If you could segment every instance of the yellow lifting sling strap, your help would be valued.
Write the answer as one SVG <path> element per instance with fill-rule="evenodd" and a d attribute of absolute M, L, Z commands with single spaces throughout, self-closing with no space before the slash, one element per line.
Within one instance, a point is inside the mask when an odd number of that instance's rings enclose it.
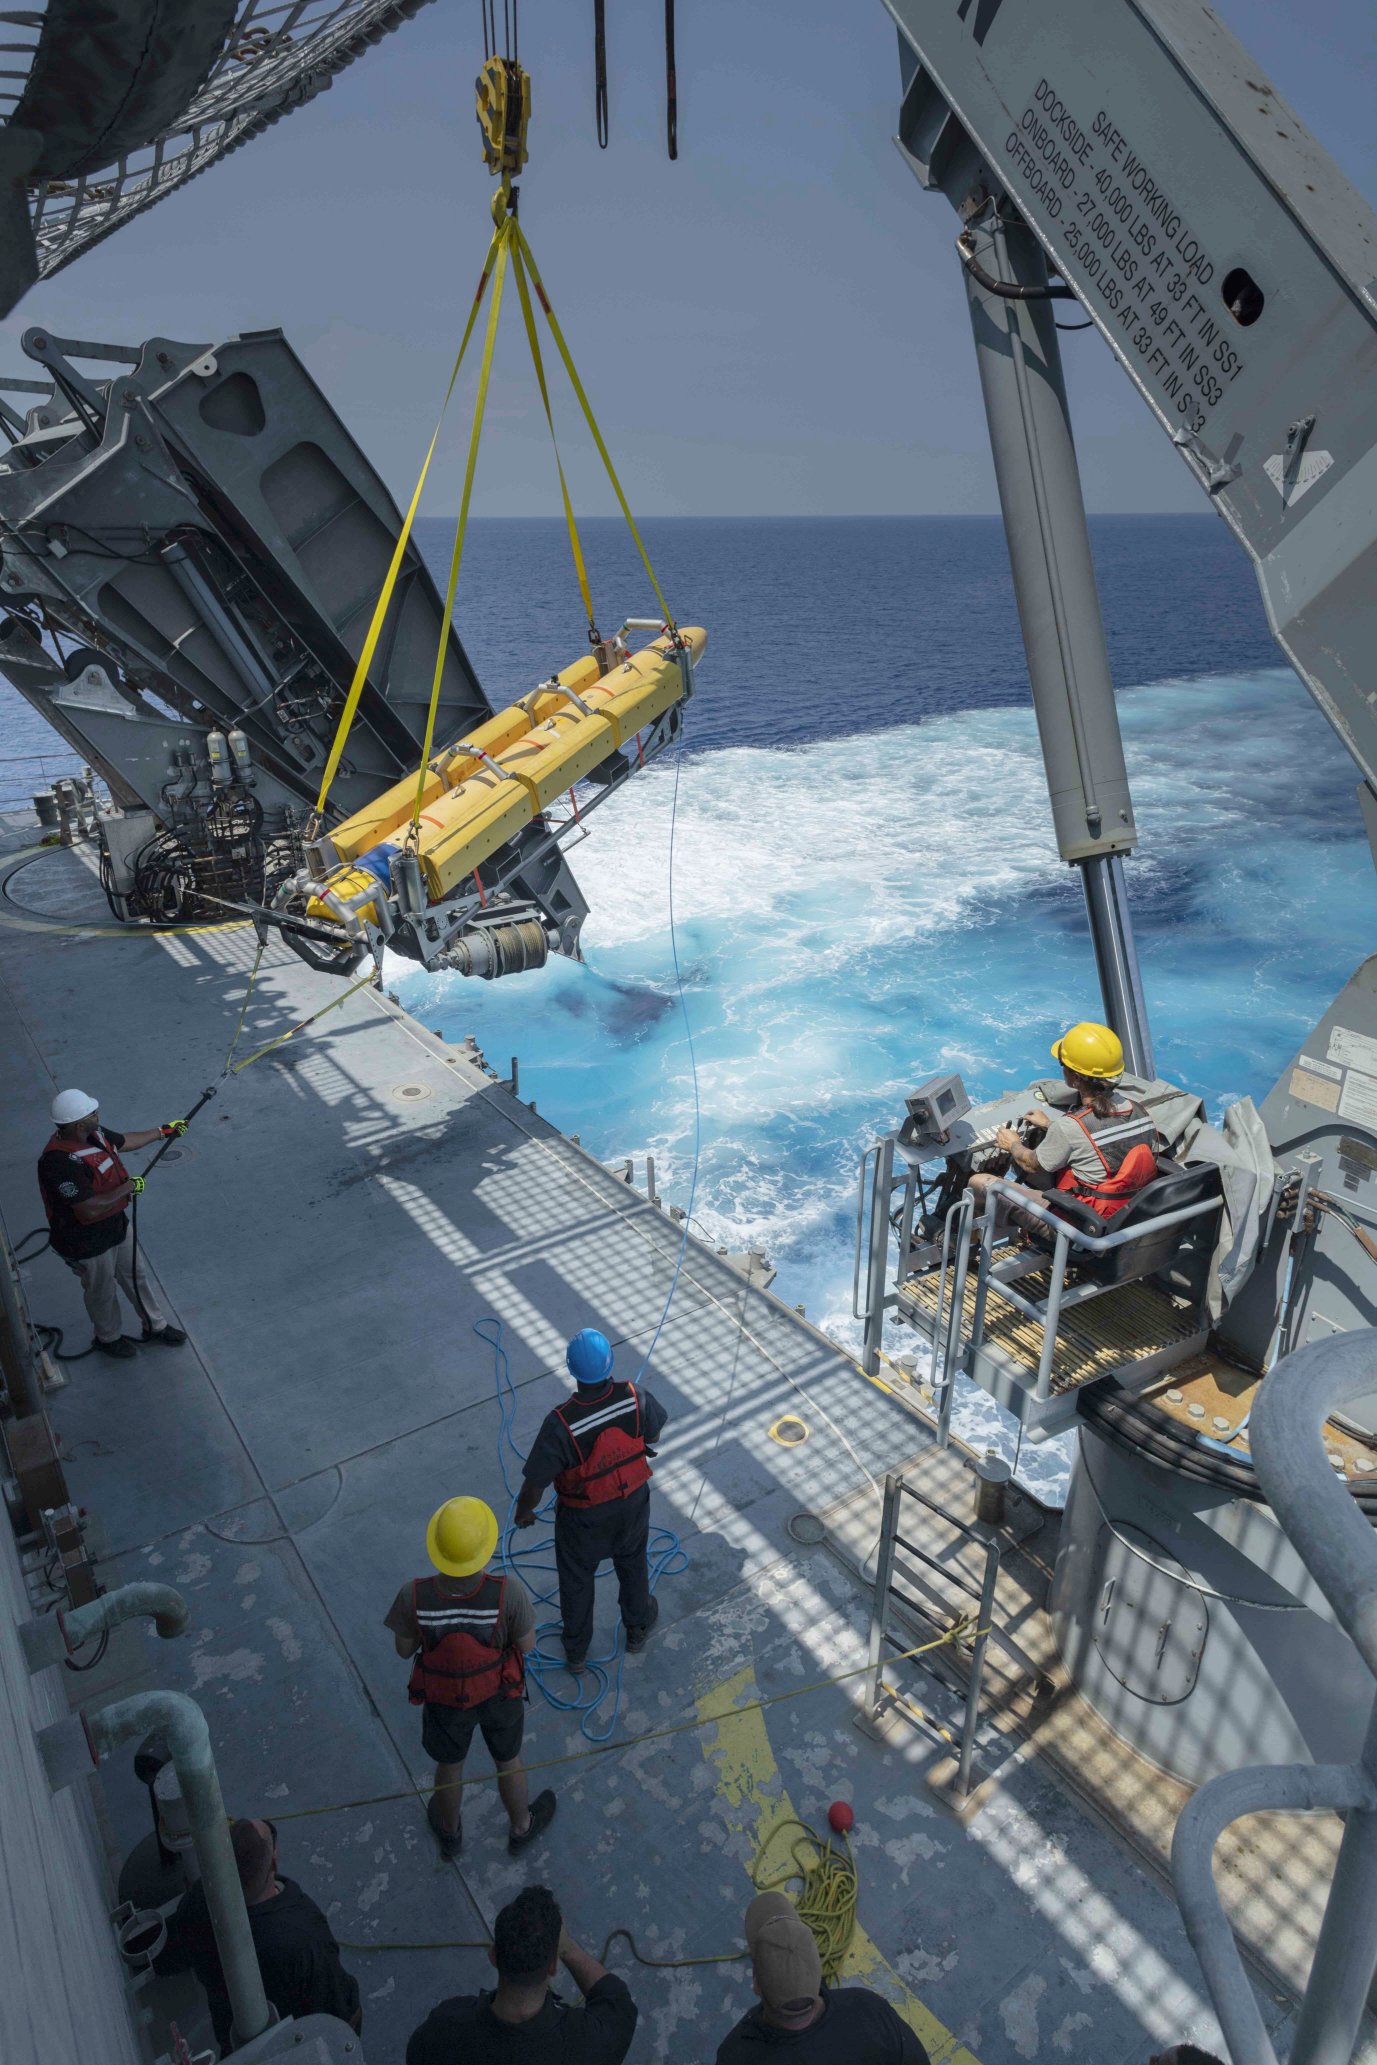
<path fill-rule="evenodd" d="M 529 289 L 532 285 L 672 639 L 679 640 L 675 625 L 516 213 L 510 175 L 524 159 L 525 122 L 529 112 L 529 83 L 518 65 L 509 64 L 511 105 L 519 114 L 519 154 L 513 166 L 487 152 L 491 169 L 502 172 L 502 188 L 492 204 L 495 230 L 432 438 L 359 657 L 322 778 L 315 814 L 320 822 L 386 619 L 449 401 L 453 393 L 489 279 L 492 290 L 459 511 L 452 551 L 409 837 L 414 840 L 419 830 L 450 636 L 507 267 L 511 263 L 542 404 L 551 436 L 574 567 L 592 639 L 598 641 L 587 569 L 561 457 Z M 486 135 L 496 116 L 479 92 L 479 113 Z"/>
<path fill-rule="evenodd" d="M 442 403 L 441 409 L 393 552 L 346 698 L 323 774 L 315 809 L 317 819 L 322 816 L 387 616 L 444 418 L 462 365 L 501 239 L 500 231 L 494 232 Z"/>

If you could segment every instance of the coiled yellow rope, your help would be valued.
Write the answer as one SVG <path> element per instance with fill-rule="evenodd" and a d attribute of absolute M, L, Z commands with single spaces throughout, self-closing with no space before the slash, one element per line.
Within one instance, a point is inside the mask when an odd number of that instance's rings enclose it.
<path fill-rule="evenodd" d="M 801 1919 L 808 1925 L 818 1945 L 824 1982 L 835 1982 L 855 1931 L 858 1888 L 857 1868 L 847 1838 L 841 1837 L 842 1848 L 801 1820 L 790 1818 L 773 1828 L 758 1854 L 752 1876 L 758 1891 L 779 1890 L 796 1878 L 802 1883 L 794 1904 Z M 766 1851 L 787 1828 L 799 1831 L 789 1848 L 793 1862 L 784 1870 L 766 1878 L 760 1874 Z"/>

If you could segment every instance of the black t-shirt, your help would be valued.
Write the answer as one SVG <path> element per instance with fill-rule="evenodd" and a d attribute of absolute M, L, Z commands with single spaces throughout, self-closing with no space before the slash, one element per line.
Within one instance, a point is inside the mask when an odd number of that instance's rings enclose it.
<path fill-rule="evenodd" d="M 563 1420 L 554 1409 L 544 1419 L 523 1467 L 523 1475 L 528 1483 L 543 1490 L 563 1471 L 574 1466 L 579 1458 L 579 1452 Z M 668 1411 L 649 1392 L 638 1388 L 641 1416 L 641 1435 L 649 1446 L 656 1442 L 668 1418 Z"/>
<path fill-rule="evenodd" d="M 409 2039 L 404 2065 L 619 2065 L 628 2052 L 637 2022 L 637 2010 L 624 1980 L 608 1973 L 594 1985 L 580 2005 L 570 2006 L 551 1990 L 539 2014 L 521 2025 L 506 2023 L 491 2013 L 492 1992 L 447 1999 L 439 2004 Z"/>
<path fill-rule="evenodd" d="M 248 1906 L 247 1912 L 266 1996 L 282 2017 L 327 2014 L 348 2022 L 360 2006 L 358 1983 L 341 1966 L 339 1951 L 324 1914 L 295 1881 L 279 1877 L 280 1890 L 273 1898 Z M 230 2042 L 231 2012 L 203 1889 L 199 1881 L 184 1896 L 169 1924 L 167 1945 L 155 1963 L 160 1974 L 191 1970 L 206 1992 L 216 2039 L 222 2053 Z"/>
<path fill-rule="evenodd" d="M 802 2031 L 784 2031 L 765 2022 L 760 2005 L 747 2014 L 726 2037 L 716 2053 L 716 2065 L 931 2065 L 925 2047 L 889 2003 L 866 1988 L 822 1988 L 823 2012 L 816 2022 Z"/>
<path fill-rule="evenodd" d="M 72 1207 L 94 1195 L 94 1180 L 88 1164 L 50 1146 L 38 1160 L 39 1185 L 49 1212 L 52 1247 L 61 1255 L 72 1260 L 89 1259 L 121 1244 L 128 1227 L 128 1215 L 122 1210 L 96 1222 L 84 1225 L 76 1218 Z M 108 1145 L 117 1152 L 123 1149 L 126 1135 L 107 1127 L 97 1129 L 88 1142 L 72 1141 L 73 1147 Z"/>

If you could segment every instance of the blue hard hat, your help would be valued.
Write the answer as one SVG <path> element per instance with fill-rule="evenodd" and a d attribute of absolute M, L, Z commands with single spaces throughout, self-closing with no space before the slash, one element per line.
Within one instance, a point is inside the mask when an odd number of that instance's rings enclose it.
<path fill-rule="evenodd" d="M 599 1384 L 610 1375 L 614 1359 L 611 1344 L 603 1333 L 593 1328 L 584 1328 L 573 1337 L 568 1345 L 566 1357 L 567 1367 L 579 1385 L 588 1386 Z"/>

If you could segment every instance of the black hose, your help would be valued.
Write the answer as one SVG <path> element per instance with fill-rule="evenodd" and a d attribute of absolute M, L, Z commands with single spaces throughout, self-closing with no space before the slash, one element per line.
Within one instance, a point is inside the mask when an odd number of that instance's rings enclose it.
<path fill-rule="evenodd" d="M 97 1344 L 95 1340 L 84 1350 L 63 1353 L 60 1345 L 64 1337 L 64 1329 L 47 1323 L 35 1322 L 35 1329 L 43 1343 L 44 1350 L 60 1363 L 69 1363 L 84 1359 L 95 1351 Z"/>
<path fill-rule="evenodd" d="M 1076 299 L 1074 291 L 1066 282 L 1048 282 L 1043 285 L 1028 285 L 1003 282 L 983 268 L 971 252 L 958 241 L 958 251 L 965 268 L 981 288 L 999 298 L 1027 302 L 1054 299 Z"/>
<path fill-rule="evenodd" d="M 353 973 L 362 963 L 366 954 L 366 947 L 345 938 L 338 949 L 327 951 L 318 950 L 306 936 L 284 925 L 280 930 L 279 936 L 292 953 L 315 972 L 343 977 Z"/>
<path fill-rule="evenodd" d="M 47 1225 L 41 1225 L 23 1234 L 11 1250 L 16 1265 L 23 1265 L 36 1259 L 51 1245 L 51 1234 Z M 41 1244 L 28 1255 L 20 1252 L 27 1242 L 39 1235 L 43 1236 Z"/>
<path fill-rule="evenodd" d="M 678 160 L 677 126 L 678 118 L 676 57 L 675 50 L 675 0 L 665 0 L 666 87 L 667 91 L 666 111 L 668 156 L 671 161 Z"/>
<path fill-rule="evenodd" d="M 92 1657 L 83 1663 L 75 1661 L 72 1657 L 64 1657 L 64 1665 L 68 1670 L 78 1673 L 86 1672 L 95 1668 L 104 1658 L 109 1642 L 109 1628 L 101 1630 L 96 1650 Z"/>
<path fill-rule="evenodd" d="M 595 54 L 595 113 L 597 138 L 600 148 L 606 149 L 609 138 L 605 0 L 594 0 Z"/>
<path fill-rule="evenodd" d="M 152 1334 L 153 1330 L 150 1318 L 139 1291 L 138 1280 L 138 1263 L 139 1259 L 138 1238 L 138 1192 L 131 1195 L 131 1273 L 130 1280 L 134 1303 L 142 1320 L 145 1337 Z"/>
<path fill-rule="evenodd" d="M 131 1281 L 134 1302 L 142 1320 L 146 1336 L 154 1331 L 150 1318 L 139 1291 L 138 1280 L 138 1214 L 139 1192 L 131 1195 L 131 1234 L 132 1238 Z M 142 1173 L 144 1181 L 180 1136 L 174 1132 L 165 1138 Z M 182 1124 L 187 1127 L 204 1107 L 217 1093 L 218 1085 L 212 1085 L 205 1090 L 185 1116 Z"/>

